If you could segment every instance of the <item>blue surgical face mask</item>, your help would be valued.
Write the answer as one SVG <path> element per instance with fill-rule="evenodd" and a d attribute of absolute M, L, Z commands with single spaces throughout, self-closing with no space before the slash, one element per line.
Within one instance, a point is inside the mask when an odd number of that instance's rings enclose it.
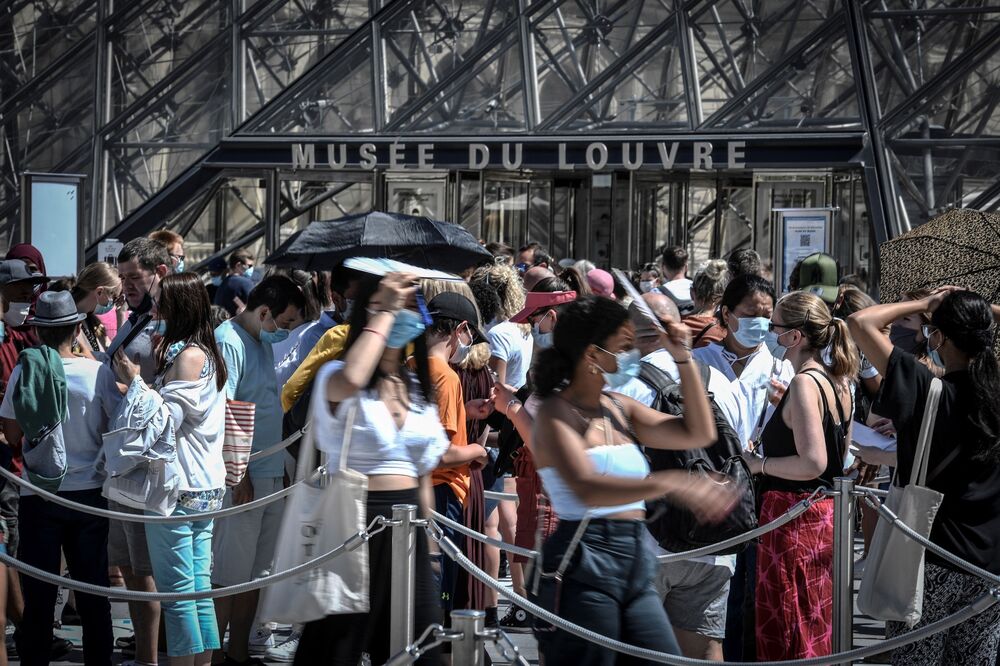
<path fill-rule="evenodd" d="M 390 349 L 400 349 L 413 340 L 424 333 L 426 328 L 421 315 L 409 310 L 402 310 L 396 313 L 396 317 L 386 343 L 386 347 Z"/>
<path fill-rule="evenodd" d="M 764 341 L 771 354 L 774 358 L 779 360 L 783 359 L 788 350 L 788 348 L 779 343 L 780 337 L 792 331 L 786 330 L 784 333 L 779 334 L 774 331 L 767 331 L 765 335 Z"/>
<path fill-rule="evenodd" d="M 109 312 L 114 309 L 114 300 L 109 298 L 105 305 L 98 302 L 95 308 L 94 313 L 96 315 L 103 315 Z"/>
<path fill-rule="evenodd" d="M 216 286 L 217 287 L 221 286 L 223 279 L 221 275 L 217 276 L 213 276 L 210 281 L 212 285 Z"/>
<path fill-rule="evenodd" d="M 633 349 L 612 354 L 616 357 L 617 369 L 614 373 L 602 372 L 606 383 L 610 388 L 614 389 L 622 387 L 632 379 L 638 376 L 641 368 L 641 357 L 638 349 Z M 607 353 L 611 353 L 601 349 Z"/>
<path fill-rule="evenodd" d="M 184 272 L 185 268 L 185 263 L 184 259 L 180 259 L 177 265 L 174 270 L 175 273 L 180 273 Z"/>
<path fill-rule="evenodd" d="M 0 341 L 3 341 L 5 338 L 5 327 L 4 323 L 2 319 L 0 319 Z"/>
<path fill-rule="evenodd" d="M 927 342 L 927 353 L 930 360 L 938 366 L 944 368 L 945 364 L 938 350 L 941 347 L 936 348 L 932 348 L 930 339 L 928 337 Z"/>
<path fill-rule="evenodd" d="M 254 266 L 250 266 L 245 269 L 243 276 L 247 278 L 251 278 L 253 274 L 254 270 Z"/>
<path fill-rule="evenodd" d="M 288 329 L 278 328 L 273 316 L 269 315 L 274 323 L 276 327 L 275 331 L 260 330 L 260 341 L 267 344 L 277 344 L 287 339 L 290 333 Z"/>
<path fill-rule="evenodd" d="M 553 331 L 545 333 L 540 330 L 541 322 L 545 319 L 544 315 L 540 320 L 533 325 L 531 333 L 535 344 L 539 349 L 547 349 L 553 347 Z"/>
<path fill-rule="evenodd" d="M 737 319 L 737 329 L 730 331 L 734 336 L 737 343 L 746 348 L 757 348 L 761 342 L 763 342 L 768 331 L 770 320 L 765 317 L 741 317 Z"/>

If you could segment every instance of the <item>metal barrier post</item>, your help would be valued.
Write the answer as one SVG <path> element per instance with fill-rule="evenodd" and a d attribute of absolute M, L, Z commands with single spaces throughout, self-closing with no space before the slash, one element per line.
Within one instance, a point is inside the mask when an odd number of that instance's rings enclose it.
<path fill-rule="evenodd" d="M 834 509 L 833 559 L 832 648 L 834 653 L 851 650 L 853 646 L 853 542 L 855 527 L 854 500 L 854 480 L 849 478 L 839 477 L 834 480 Z M 852 662 L 837 662 L 845 665 Z"/>
<path fill-rule="evenodd" d="M 456 610 L 451 612 L 451 629 L 457 632 L 462 632 L 461 638 L 456 640 L 452 643 L 452 666 L 483 666 L 485 650 L 477 636 L 483 632 L 485 627 L 485 612 L 476 610 Z"/>
<path fill-rule="evenodd" d="M 417 505 L 393 505 L 393 522 L 391 540 L 391 580 L 390 634 L 389 653 L 395 654 L 407 648 L 413 642 L 414 608 L 415 602 L 416 532 L 413 523 L 417 514 Z"/>

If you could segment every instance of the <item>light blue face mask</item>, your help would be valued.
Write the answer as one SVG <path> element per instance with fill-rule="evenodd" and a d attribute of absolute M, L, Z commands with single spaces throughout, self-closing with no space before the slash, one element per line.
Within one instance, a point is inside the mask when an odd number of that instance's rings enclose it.
<path fill-rule="evenodd" d="M 254 266 L 249 266 L 244 272 L 243 276 L 247 278 L 251 278 L 253 274 L 254 270 Z"/>
<path fill-rule="evenodd" d="M 210 283 L 216 287 L 220 287 L 223 281 L 223 279 L 221 275 L 217 276 L 212 276 Z"/>
<path fill-rule="evenodd" d="M 184 272 L 185 268 L 185 263 L 184 259 L 180 259 L 177 265 L 174 270 L 174 273 L 180 273 Z"/>
<path fill-rule="evenodd" d="M 774 331 L 767 331 L 765 335 L 764 341 L 770 353 L 775 359 L 782 360 L 787 352 L 788 348 L 780 344 L 779 340 L 781 336 L 792 331 L 787 329 L 784 333 L 779 334 Z"/>
<path fill-rule="evenodd" d="M 935 364 L 940 367 L 945 367 L 944 362 L 937 348 L 931 348 L 930 340 L 928 337 L 927 344 L 927 351 L 929 359 Z"/>
<path fill-rule="evenodd" d="M 94 313 L 96 315 L 103 315 L 109 312 L 114 309 L 114 300 L 110 299 L 104 305 L 98 302 L 95 308 Z"/>
<path fill-rule="evenodd" d="M 614 373 L 602 372 L 606 383 L 610 388 L 614 389 L 622 387 L 632 379 L 638 376 L 641 368 L 641 357 L 638 349 L 634 349 L 611 354 L 616 357 L 617 369 Z M 600 347 L 597 348 L 609 354 L 612 353 Z"/>
<path fill-rule="evenodd" d="M 0 320 L 0 341 L 3 341 L 5 338 L 5 325 L 1 318 Z"/>
<path fill-rule="evenodd" d="M 754 348 L 758 347 L 760 343 L 764 341 L 768 331 L 770 320 L 765 317 L 741 317 L 737 319 L 737 329 L 730 331 L 733 335 L 737 343 L 746 348 Z"/>
<path fill-rule="evenodd" d="M 545 333 L 540 331 L 540 322 L 533 325 L 531 333 L 535 344 L 538 348 L 544 350 L 553 347 L 553 332 L 549 332 Z"/>
<path fill-rule="evenodd" d="M 273 316 L 271 316 L 271 320 L 275 323 L 276 329 L 275 331 L 267 331 L 263 329 L 260 330 L 260 341 L 264 343 L 273 345 L 282 342 L 288 338 L 290 332 L 288 329 L 278 328 Z"/>
<path fill-rule="evenodd" d="M 413 311 L 407 310 L 402 310 L 397 312 L 393 326 L 388 336 L 386 347 L 390 349 L 400 349 L 413 340 L 424 333 L 426 327 L 421 316 Z"/>

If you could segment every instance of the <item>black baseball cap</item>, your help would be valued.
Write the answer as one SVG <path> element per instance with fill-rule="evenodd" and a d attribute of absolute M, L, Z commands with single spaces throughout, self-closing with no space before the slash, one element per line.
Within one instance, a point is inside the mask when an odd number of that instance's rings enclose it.
<path fill-rule="evenodd" d="M 473 344 L 484 343 L 488 341 L 486 337 L 481 330 L 477 309 L 473 303 L 463 295 L 453 292 L 444 292 L 434 297 L 428 304 L 428 310 L 433 318 L 443 318 L 463 322 L 468 322 L 469 328 L 473 336 Z"/>
<path fill-rule="evenodd" d="M 40 274 L 34 274 L 29 272 L 24 261 L 17 259 L 10 259 L 0 262 L 0 286 L 25 281 L 33 283 L 41 283 L 47 281 L 47 277 Z"/>

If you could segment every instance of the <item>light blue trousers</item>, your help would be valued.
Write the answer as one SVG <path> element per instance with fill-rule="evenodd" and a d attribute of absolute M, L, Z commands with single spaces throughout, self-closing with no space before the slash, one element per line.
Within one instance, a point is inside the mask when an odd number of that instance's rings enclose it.
<path fill-rule="evenodd" d="M 161 592 L 180 592 L 207 591 L 211 589 L 212 540 L 213 522 L 209 520 L 193 520 L 189 522 L 160 524 L 146 523 L 146 532 L 149 551 L 157 590 Z M 186 656 L 220 648 L 220 643 L 213 599 L 196 600 L 161 603 L 165 618 L 168 655 L 172 657 Z M 178 506 L 172 514 L 197 516 L 198 512 Z"/>

